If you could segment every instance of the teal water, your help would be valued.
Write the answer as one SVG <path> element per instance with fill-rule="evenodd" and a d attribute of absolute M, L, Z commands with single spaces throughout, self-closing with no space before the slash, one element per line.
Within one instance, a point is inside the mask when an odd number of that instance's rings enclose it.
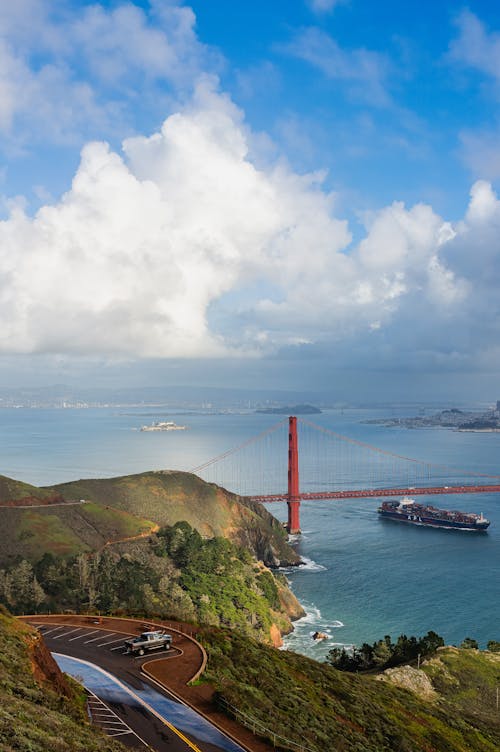
<path fill-rule="evenodd" d="M 306 562 L 305 566 L 287 573 L 294 591 L 307 610 L 307 618 L 296 623 L 296 630 L 286 641 L 287 647 L 321 659 L 334 643 L 348 644 L 372 641 L 388 633 L 395 637 L 401 633 L 421 635 L 431 628 L 443 635 L 447 642 L 457 643 L 469 635 L 484 645 L 488 639 L 500 639 L 500 494 L 469 495 L 428 499 L 431 504 L 484 513 L 492 523 L 486 535 L 412 527 L 377 519 L 377 499 L 303 502 L 301 508 L 302 536 L 293 543 Z M 0 473 L 40 485 L 87 477 L 111 476 L 153 469 L 189 469 L 248 439 L 276 421 L 276 415 L 183 415 L 150 409 L 109 408 L 72 410 L 0 409 Z M 462 433 L 440 429 L 412 430 L 365 424 L 364 419 L 395 414 L 391 411 L 348 410 L 327 412 L 314 417 L 314 422 L 382 448 L 427 461 L 437 462 L 477 472 L 500 473 L 500 433 Z M 136 429 L 157 419 L 171 419 L 189 426 L 189 430 L 166 433 L 142 433 Z M 310 635 L 318 628 L 331 636 L 322 643 L 314 643 Z M 272 504 L 268 509 L 282 520 L 287 515 L 284 505 Z"/>

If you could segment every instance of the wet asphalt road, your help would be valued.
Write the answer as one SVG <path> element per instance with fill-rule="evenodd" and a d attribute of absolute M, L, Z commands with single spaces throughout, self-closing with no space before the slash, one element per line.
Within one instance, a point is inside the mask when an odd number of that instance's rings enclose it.
<path fill-rule="evenodd" d="M 180 652 L 175 646 L 175 634 L 172 648 L 168 651 L 160 649 L 142 657 L 135 657 L 125 654 L 123 644 L 129 634 L 103 629 L 99 624 L 79 627 L 72 625 L 57 625 L 33 619 L 32 624 L 39 629 L 50 652 L 76 658 L 93 664 L 103 669 L 134 691 L 153 690 L 178 704 L 177 711 L 182 713 L 184 707 L 176 698 L 141 674 L 140 668 L 143 663 L 159 658 L 170 660 L 174 672 L 176 659 Z M 97 707 L 94 720 L 111 735 L 128 745 L 143 752 L 149 747 L 158 752 L 222 752 L 226 747 L 199 739 L 194 732 L 181 731 L 177 733 L 132 697 L 113 699 L 106 695 L 103 699 L 110 714 L 105 709 Z"/>

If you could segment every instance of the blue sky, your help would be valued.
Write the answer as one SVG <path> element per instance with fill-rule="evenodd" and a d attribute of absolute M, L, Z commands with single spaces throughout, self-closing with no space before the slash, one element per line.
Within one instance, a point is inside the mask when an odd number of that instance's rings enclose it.
<path fill-rule="evenodd" d="M 498 287 L 500 204 L 495 193 L 500 175 L 500 12 L 492 2 L 421 2 L 418 7 L 390 0 L 199 1 L 99 2 L 19 0 L 0 9 L 0 191 L 3 199 L 0 229 L 0 309 L 4 324 L 0 339 L 1 385 L 58 381 L 108 383 L 208 383 L 220 385 L 330 389 L 341 398 L 431 395 L 493 399 L 500 360 Z"/>

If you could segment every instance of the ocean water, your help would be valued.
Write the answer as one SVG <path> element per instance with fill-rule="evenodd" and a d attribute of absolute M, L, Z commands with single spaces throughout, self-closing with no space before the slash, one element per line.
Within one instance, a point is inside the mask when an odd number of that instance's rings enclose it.
<path fill-rule="evenodd" d="M 302 535 L 292 541 L 306 564 L 286 572 L 293 590 L 307 611 L 307 617 L 296 622 L 294 632 L 284 641 L 287 648 L 322 659 L 331 647 L 369 642 L 391 633 L 394 639 L 401 633 L 421 635 L 432 628 L 454 645 L 469 635 L 484 645 L 490 639 L 500 640 L 500 494 L 469 494 L 449 497 L 427 498 L 430 504 L 483 513 L 492 521 L 488 532 L 482 535 L 414 527 L 379 519 L 376 511 L 378 499 L 301 502 Z M 253 414 L 183 414 L 146 408 L 52 409 L 0 409 L 0 473 L 39 485 L 50 484 L 85 477 L 106 477 L 155 469 L 189 469 L 241 443 L 276 422 L 276 416 Z M 333 410 L 314 417 L 313 421 L 346 435 L 407 456 L 479 472 L 500 474 L 500 433 L 463 433 L 442 429 L 408 429 L 366 424 L 367 419 L 398 414 L 390 410 Z M 189 425 L 189 430 L 164 433 L 139 432 L 140 425 L 160 419 Z M 281 520 L 286 520 L 286 505 L 269 504 L 267 508 Z M 328 633 L 329 639 L 315 644 L 311 635 L 317 630 Z"/>

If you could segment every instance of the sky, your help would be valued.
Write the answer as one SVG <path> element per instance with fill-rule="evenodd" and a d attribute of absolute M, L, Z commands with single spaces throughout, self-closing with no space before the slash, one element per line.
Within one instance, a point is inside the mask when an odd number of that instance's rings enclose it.
<path fill-rule="evenodd" d="M 0 5 L 0 386 L 60 384 L 110 386 L 185 384 L 330 392 L 338 400 L 437 399 L 490 400 L 500 399 L 500 233 L 500 7 L 490 1 L 401 3 L 394 0 L 240 0 L 148 1 L 18 0 Z"/>

